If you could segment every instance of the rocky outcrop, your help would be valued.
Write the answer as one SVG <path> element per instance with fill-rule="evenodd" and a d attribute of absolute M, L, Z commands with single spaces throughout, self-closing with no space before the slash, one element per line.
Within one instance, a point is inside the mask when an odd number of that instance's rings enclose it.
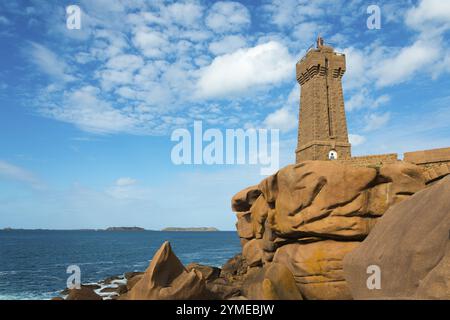
<path fill-rule="evenodd" d="M 169 242 L 165 242 L 154 256 L 148 268 L 145 272 L 142 277 L 131 289 L 126 295 L 125 299 L 134 300 L 154 300 L 197 299 L 205 299 L 209 298 L 206 287 L 206 282 L 201 272 L 194 268 L 188 271 L 186 269 L 173 252 Z"/>
<path fill-rule="evenodd" d="M 274 175 L 264 179 L 259 185 L 242 190 L 232 198 L 232 207 L 238 217 L 237 230 L 243 247 L 242 254 L 248 269 L 244 277 L 254 287 L 265 282 L 267 288 L 273 288 L 265 278 L 265 270 L 272 265 L 284 265 L 292 275 L 300 296 L 306 299 L 348 299 L 352 297 L 343 273 L 343 258 L 363 241 L 388 208 L 408 198 L 413 194 L 426 187 L 422 168 L 412 164 L 400 162 L 379 167 L 361 167 L 329 161 L 306 161 L 301 163 L 284 167 Z M 260 288 L 244 292 L 247 298 L 263 298 L 264 289 Z M 280 287 L 266 291 L 279 292 L 275 296 L 285 296 Z"/>
<path fill-rule="evenodd" d="M 284 245 L 277 250 L 274 257 L 273 262 L 287 266 L 294 276 L 298 287 L 305 299 L 351 299 L 352 297 L 348 289 L 344 276 L 342 266 L 345 255 L 357 247 L 360 243 L 353 241 L 346 241 L 325 240 L 308 243 L 293 243 Z"/>
<path fill-rule="evenodd" d="M 259 196 L 261 192 L 258 187 L 259 186 L 251 186 L 239 192 L 235 195 L 233 196 L 232 201 L 232 207 L 233 211 L 242 212 L 248 211 Z"/>
<path fill-rule="evenodd" d="M 155 254 L 146 272 L 128 272 L 122 275 L 108 277 L 97 284 L 83 284 L 80 289 L 66 289 L 61 292 L 62 297 L 54 297 L 53 300 L 74 300 L 107 300 L 111 299 L 128 300 L 142 300 L 165 299 L 175 300 L 182 299 L 200 299 L 204 300 L 217 299 L 245 299 L 242 295 L 243 276 L 247 270 L 247 265 L 240 254 L 228 260 L 222 269 L 216 267 L 193 263 L 184 267 L 172 250 L 169 242 L 165 242 Z"/>
<path fill-rule="evenodd" d="M 93 286 L 83 285 L 78 289 L 74 288 L 75 289 L 67 289 L 67 290 L 68 296 L 67 294 L 66 300 L 102 300 L 101 296 L 95 293 Z"/>
<path fill-rule="evenodd" d="M 289 269 L 285 265 L 278 263 L 270 263 L 261 268 L 250 268 L 246 274 L 242 286 L 244 295 L 247 299 L 258 300 L 302 300 L 302 297 L 298 289 L 293 275 Z"/>
<path fill-rule="evenodd" d="M 185 267 L 188 272 L 192 270 L 196 270 L 200 272 L 203 276 L 203 277 L 207 282 L 216 280 L 220 275 L 221 269 L 216 267 L 209 266 L 196 263 L 191 263 Z"/>
<path fill-rule="evenodd" d="M 247 265 L 241 254 L 237 254 L 237 255 L 231 258 L 223 265 L 221 270 L 220 277 L 226 278 L 232 280 L 238 277 L 241 277 L 247 270 Z"/>
<path fill-rule="evenodd" d="M 450 299 L 450 243 L 449 239 L 450 221 L 450 177 L 447 177 L 432 186 L 415 194 L 407 200 L 389 209 L 376 225 L 368 237 L 361 245 L 346 256 L 344 260 L 344 266 L 345 276 L 354 298 L 359 299 Z M 367 285 L 368 278 L 372 275 L 368 269 L 371 265 L 378 267 L 380 272 L 381 288 L 375 288 Z"/>
<path fill-rule="evenodd" d="M 142 279 L 143 275 L 143 273 L 139 274 L 134 275 L 127 279 L 127 283 L 126 285 L 127 287 L 127 291 L 129 291 Z"/>
<path fill-rule="evenodd" d="M 298 164 L 287 166 L 255 186 L 244 189 L 232 198 L 232 207 L 237 217 L 237 229 L 242 245 L 242 252 L 229 260 L 220 268 L 191 263 L 185 268 L 173 252 L 169 243 L 165 242 L 156 253 L 146 271 L 129 273 L 119 277 L 111 277 L 102 282 L 102 287 L 85 287 L 81 293 L 64 292 L 71 299 L 218 299 L 295 299 L 441 298 L 449 299 L 450 282 L 448 231 L 450 227 L 450 176 L 439 182 L 427 183 L 423 168 L 402 161 L 375 167 L 363 167 L 330 161 L 306 161 Z M 367 267 L 373 264 L 382 269 L 382 290 L 367 290 Z"/>

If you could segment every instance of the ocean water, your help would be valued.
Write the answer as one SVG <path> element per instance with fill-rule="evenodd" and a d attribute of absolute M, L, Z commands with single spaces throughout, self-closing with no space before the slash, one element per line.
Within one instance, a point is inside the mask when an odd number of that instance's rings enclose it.
<path fill-rule="evenodd" d="M 131 271 L 141 271 L 145 270 L 154 254 L 164 241 L 169 240 L 177 257 L 186 265 L 191 262 L 195 262 L 215 266 L 221 266 L 230 258 L 241 251 L 237 232 L 164 232 L 154 231 L 132 232 L 82 231 L 18 231 L 0 231 L 0 299 L 49 299 L 57 295 L 59 291 L 65 288 L 67 279 L 71 275 L 66 273 L 68 265 L 78 265 L 81 270 L 81 283 L 88 283 L 98 282 L 110 276 L 122 274 Z"/>

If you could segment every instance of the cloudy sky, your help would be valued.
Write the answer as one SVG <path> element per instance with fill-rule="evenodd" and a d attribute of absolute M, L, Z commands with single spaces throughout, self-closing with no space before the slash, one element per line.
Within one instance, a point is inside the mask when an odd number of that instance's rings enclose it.
<path fill-rule="evenodd" d="M 343 80 L 349 131 L 354 155 L 407 151 L 450 146 L 450 1 L 434 0 L 369 1 L 357 0 L 332 0 L 191 1 L 126 0 L 47 1 L 2 1 L 0 7 L 0 227 L 49 228 L 101 228 L 109 226 L 134 225 L 155 229 L 170 226 L 213 226 L 226 230 L 234 229 L 235 218 L 230 209 L 230 198 L 237 191 L 262 179 L 258 165 L 173 165 L 170 156 L 174 143 L 169 138 L 174 129 L 192 127 L 194 120 L 202 120 L 204 128 L 277 128 L 281 130 L 280 152 L 282 166 L 294 161 L 299 98 L 299 87 L 295 79 L 295 64 L 320 34 L 339 51 L 347 55 L 347 71 Z M 66 28 L 66 9 L 67 5 L 78 5 L 82 10 L 80 31 Z M 367 7 L 376 3 L 381 9 L 381 29 L 367 29 Z"/>

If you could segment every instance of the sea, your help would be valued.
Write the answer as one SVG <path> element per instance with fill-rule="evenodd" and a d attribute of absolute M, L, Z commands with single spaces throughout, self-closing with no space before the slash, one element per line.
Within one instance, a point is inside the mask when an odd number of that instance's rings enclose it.
<path fill-rule="evenodd" d="M 11 231 L 0 231 L 0 300 L 35 300 L 50 299 L 55 296 L 66 287 L 66 282 L 71 273 L 67 273 L 69 265 L 77 265 L 81 269 L 81 283 L 96 283 L 110 276 L 122 275 L 126 272 L 135 271 L 144 271 L 148 266 L 154 254 L 165 240 L 169 241 L 177 257 L 186 265 L 192 262 L 220 267 L 229 259 L 241 251 L 239 240 L 236 231 L 206 232 L 174 232 L 152 231 L 127 232 L 95 231 L 59 231 L 37 230 L 13 230 Z"/>

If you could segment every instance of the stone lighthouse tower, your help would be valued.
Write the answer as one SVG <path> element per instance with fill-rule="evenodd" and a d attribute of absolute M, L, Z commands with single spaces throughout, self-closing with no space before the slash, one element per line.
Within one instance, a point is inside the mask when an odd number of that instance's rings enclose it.
<path fill-rule="evenodd" d="M 348 135 L 342 87 L 342 78 L 346 69 L 345 54 L 336 53 L 332 47 L 325 45 L 323 39 L 319 37 L 317 41 L 317 48 L 311 49 L 296 65 L 296 76 L 301 88 L 298 136 L 298 143 L 296 151 L 296 163 L 306 160 L 320 160 L 351 159 L 351 146 L 348 139 Z"/>

